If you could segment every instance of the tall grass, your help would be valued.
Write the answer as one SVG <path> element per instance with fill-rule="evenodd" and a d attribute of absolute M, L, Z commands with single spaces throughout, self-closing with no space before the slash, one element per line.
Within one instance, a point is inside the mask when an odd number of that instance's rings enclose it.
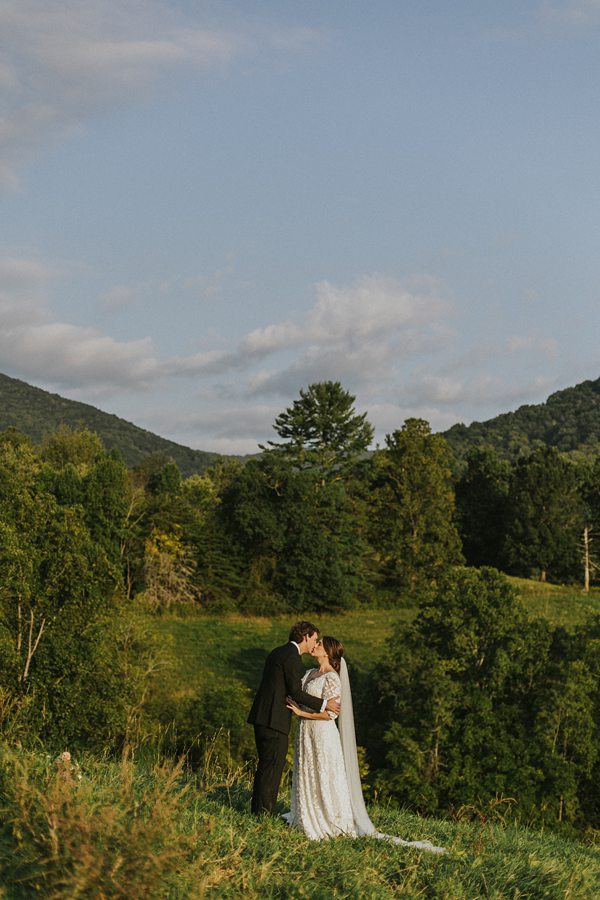
<path fill-rule="evenodd" d="M 442 856 L 371 839 L 340 839 L 314 844 L 278 819 L 252 817 L 249 812 L 250 772 L 246 769 L 233 770 L 217 766 L 208 749 L 202 769 L 192 773 L 183 762 L 145 764 L 82 759 L 79 763 L 4 749 L 0 755 L 0 880 L 5 898 L 129 898 L 173 898 L 189 900 L 206 897 L 411 898 L 570 898 L 582 900 L 600 897 L 600 848 L 592 844 L 506 827 L 494 806 L 473 816 L 473 810 L 461 810 L 453 821 L 425 820 L 394 807 L 372 806 L 371 815 L 379 830 L 411 839 L 429 839 L 448 848 Z"/>

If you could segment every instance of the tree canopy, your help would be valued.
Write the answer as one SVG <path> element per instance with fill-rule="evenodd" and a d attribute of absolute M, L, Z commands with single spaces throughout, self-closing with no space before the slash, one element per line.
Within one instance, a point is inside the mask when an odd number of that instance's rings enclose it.
<path fill-rule="evenodd" d="M 373 429 L 366 417 L 366 413 L 356 414 L 354 407 L 355 397 L 342 388 L 341 382 L 326 381 L 314 383 L 300 390 L 300 398 L 275 418 L 274 428 L 283 443 L 269 441 L 268 446 L 283 451 L 299 465 L 317 465 L 325 471 L 337 468 L 364 452 L 369 446 L 373 438 Z"/>

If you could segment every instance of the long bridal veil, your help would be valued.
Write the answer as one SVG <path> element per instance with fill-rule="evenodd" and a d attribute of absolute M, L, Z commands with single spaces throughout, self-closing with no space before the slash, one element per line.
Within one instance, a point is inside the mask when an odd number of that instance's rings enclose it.
<path fill-rule="evenodd" d="M 407 841 L 395 836 L 387 835 L 377 831 L 370 819 L 365 806 L 361 785 L 358 761 L 351 688 L 346 661 L 342 656 L 340 669 L 341 689 L 341 709 L 338 719 L 338 724 L 343 753 L 345 770 L 350 793 L 351 805 L 356 829 L 358 836 L 368 836 L 437 853 L 445 852 L 444 848 L 434 846 L 430 841 Z"/>

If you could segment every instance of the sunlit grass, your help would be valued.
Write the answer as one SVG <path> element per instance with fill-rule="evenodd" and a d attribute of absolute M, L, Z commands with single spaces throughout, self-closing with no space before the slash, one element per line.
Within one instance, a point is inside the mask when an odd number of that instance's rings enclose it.
<path fill-rule="evenodd" d="M 557 585 L 526 579 L 510 578 L 511 582 L 515 587 L 520 595 L 527 610 L 532 617 L 546 618 L 551 624 L 563 626 L 568 629 L 584 624 L 589 617 L 595 615 L 600 615 L 600 588 L 593 588 L 587 595 L 581 586 L 575 585 Z"/>
<path fill-rule="evenodd" d="M 280 615 L 268 618 L 230 614 L 213 615 L 186 607 L 182 610 L 172 610 L 154 620 L 154 627 L 173 641 L 178 679 L 192 689 L 214 675 L 238 679 L 249 688 L 255 688 L 267 651 L 287 640 L 289 629 L 294 617 L 290 615 Z M 304 616 L 315 623 L 323 634 L 331 634 L 343 642 L 349 664 L 361 670 L 368 670 L 375 665 L 397 622 L 409 620 L 415 616 L 418 608 L 403 597 L 402 605 L 395 609 L 362 609 L 340 614 L 322 614 L 306 612 Z M 570 629 L 582 624 L 592 615 L 600 615 L 600 588 L 594 588 L 588 596 L 579 587 L 547 584 L 525 579 L 510 578 L 530 615 Z"/>
<path fill-rule="evenodd" d="M 17 900 L 38 896 L 46 898 L 178 898 L 229 897 L 390 898 L 395 896 L 441 898 L 593 898 L 600 896 L 600 848 L 588 840 L 567 840 L 556 834 L 542 834 L 504 825 L 493 817 L 457 815 L 453 820 L 424 819 L 393 807 L 373 805 L 369 812 L 380 831 L 410 839 L 428 839 L 448 849 L 443 856 L 367 838 L 313 843 L 278 819 L 255 819 L 249 812 L 250 781 L 248 768 L 230 770 L 209 764 L 194 773 L 180 763 L 146 765 L 100 761 L 89 758 L 80 759 L 81 779 L 63 779 L 60 768 L 41 755 L 3 750 L 0 771 L 0 870 L 1 896 Z"/>

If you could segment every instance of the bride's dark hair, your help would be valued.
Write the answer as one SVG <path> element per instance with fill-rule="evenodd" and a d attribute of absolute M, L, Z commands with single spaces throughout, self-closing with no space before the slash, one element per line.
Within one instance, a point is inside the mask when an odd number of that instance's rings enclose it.
<path fill-rule="evenodd" d="M 322 641 L 322 645 L 326 652 L 331 666 L 339 675 L 340 669 L 341 659 L 344 653 L 344 647 L 338 640 L 331 636 L 323 636 Z"/>

